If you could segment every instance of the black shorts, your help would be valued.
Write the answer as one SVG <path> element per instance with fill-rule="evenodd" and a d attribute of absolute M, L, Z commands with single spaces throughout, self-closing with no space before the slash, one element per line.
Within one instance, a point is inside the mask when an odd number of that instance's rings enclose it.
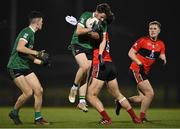
<path fill-rule="evenodd" d="M 136 85 L 143 81 L 148 79 L 148 75 L 144 74 L 140 74 L 140 73 L 130 69 L 129 71 L 129 75 L 131 80 L 134 85 Z"/>
<path fill-rule="evenodd" d="M 105 62 L 104 66 L 101 66 L 101 67 L 98 65 L 93 65 L 92 68 L 92 77 L 99 79 L 99 80 L 108 81 L 114 80 L 117 76 L 116 68 L 115 67 L 113 63 L 111 62 Z"/>
<path fill-rule="evenodd" d="M 22 75 L 26 76 L 32 73 L 33 71 L 30 69 L 8 69 L 8 72 L 12 80 L 13 79 L 14 80 L 16 78 Z"/>
<path fill-rule="evenodd" d="M 88 60 L 92 60 L 93 52 L 93 50 L 92 49 L 88 49 L 76 44 L 72 44 L 71 46 L 70 44 L 70 49 L 72 50 L 72 54 L 75 56 L 81 53 L 85 53 Z"/>

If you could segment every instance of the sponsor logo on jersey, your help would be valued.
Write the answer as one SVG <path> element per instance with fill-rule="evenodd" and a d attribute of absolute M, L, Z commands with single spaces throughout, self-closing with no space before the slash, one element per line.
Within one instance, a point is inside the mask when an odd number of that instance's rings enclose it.
<path fill-rule="evenodd" d="M 80 23 L 82 23 L 83 24 L 85 20 L 84 18 L 81 18 Z"/>
<path fill-rule="evenodd" d="M 26 33 L 23 35 L 23 39 L 24 37 L 25 39 L 28 37 L 28 33 Z"/>

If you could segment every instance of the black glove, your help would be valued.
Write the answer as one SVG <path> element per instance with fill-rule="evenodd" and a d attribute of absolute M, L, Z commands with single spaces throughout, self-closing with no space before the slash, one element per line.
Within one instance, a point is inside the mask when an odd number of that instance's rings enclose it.
<path fill-rule="evenodd" d="M 51 64 L 51 59 L 49 54 L 44 52 L 44 50 L 39 52 L 38 51 L 37 58 L 39 59 L 43 62 L 40 63 L 45 66 L 48 66 L 48 68 Z"/>
<path fill-rule="evenodd" d="M 46 61 L 41 61 L 41 65 L 42 65 L 46 67 L 51 67 L 51 61 L 47 60 L 49 61 L 44 62 Z"/>
<path fill-rule="evenodd" d="M 92 30 L 93 32 L 97 32 L 101 30 L 102 27 L 101 22 L 98 22 L 98 24 L 95 20 L 92 26 Z"/>
<path fill-rule="evenodd" d="M 99 54 L 98 56 L 100 67 L 103 66 L 104 66 L 104 62 L 102 54 Z"/>
<path fill-rule="evenodd" d="M 143 75 L 145 74 L 144 70 L 144 66 L 145 65 L 141 64 L 139 66 L 139 73 Z"/>
<path fill-rule="evenodd" d="M 37 58 L 43 60 L 44 61 L 48 59 L 49 58 L 49 54 L 44 51 L 46 50 L 42 50 L 41 52 L 40 50 L 36 56 Z"/>
<path fill-rule="evenodd" d="M 45 60 L 41 60 L 41 65 L 48 67 L 51 67 L 51 62 L 50 58 L 49 58 Z"/>

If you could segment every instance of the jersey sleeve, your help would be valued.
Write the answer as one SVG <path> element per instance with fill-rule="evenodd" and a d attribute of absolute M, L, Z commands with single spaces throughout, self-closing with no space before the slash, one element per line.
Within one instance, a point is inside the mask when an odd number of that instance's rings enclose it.
<path fill-rule="evenodd" d="M 87 20 L 86 15 L 87 17 L 87 12 L 84 12 L 80 17 L 78 21 L 78 25 L 83 26 L 81 27 L 85 27 L 86 21 Z"/>
<path fill-rule="evenodd" d="M 20 33 L 19 40 L 23 40 L 27 43 L 29 40 L 31 35 L 30 34 L 28 31 L 23 31 Z"/>
<path fill-rule="evenodd" d="M 133 44 L 132 48 L 137 51 L 141 48 L 142 48 L 144 38 L 140 38 Z"/>

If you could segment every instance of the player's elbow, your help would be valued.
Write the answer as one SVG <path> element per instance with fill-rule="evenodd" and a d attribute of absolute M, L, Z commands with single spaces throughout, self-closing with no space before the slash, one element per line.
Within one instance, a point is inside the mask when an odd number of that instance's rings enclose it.
<path fill-rule="evenodd" d="M 23 47 L 19 45 L 18 45 L 16 49 L 17 52 L 22 52 L 23 51 Z"/>
<path fill-rule="evenodd" d="M 131 59 L 132 55 L 131 50 L 130 52 L 129 50 L 128 55 Z"/>
<path fill-rule="evenodd" d="M 128 55 L 131 59 L 132 58 L 136 55 L 136 51 L 135 50 L 131 48 L 128 53 Z"/>

